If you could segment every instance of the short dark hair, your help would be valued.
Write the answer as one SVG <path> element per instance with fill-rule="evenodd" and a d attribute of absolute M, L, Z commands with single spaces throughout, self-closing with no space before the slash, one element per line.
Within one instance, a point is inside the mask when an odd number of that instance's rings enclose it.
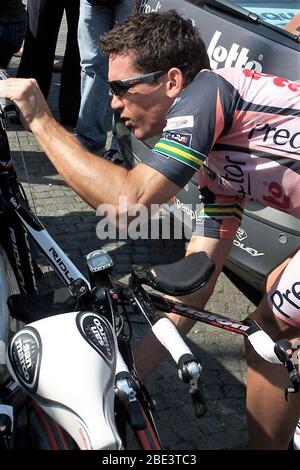
<path fill-rule="evenodd" d="M 182 69 L 186 82 L 190 83 L 200 70 L 205 69 L 210 69 L 209 59 L 206 51 L 206 47 L 197 29 L 192 25 L 191 21 L 186 19 L 174 10 L 170 10 L 165 12 L 138 13 L 128 17 L 123 23 L 104 35 L 101 41 L 101 50 L 106 55 L 124 55 L 130 52 L 134 52 L 135 60 L 134 66 L 140 71 L 144 73 L 149 73 L 158 70 L 166 70 L 177 65 L 184 64 L 188 64 Z"/>

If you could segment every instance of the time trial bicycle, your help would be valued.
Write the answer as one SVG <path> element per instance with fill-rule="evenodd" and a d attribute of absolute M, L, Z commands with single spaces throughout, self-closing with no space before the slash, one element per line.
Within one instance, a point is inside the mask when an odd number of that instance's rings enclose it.
<path fill-rule="evenodd" d="M 276 343 L 252 320 L 238 322 L 224 316 L 190 307 L 164 297 L 160 293 L 177 296 L 193 292 L 205 285 L 215 267 L 205 253 L 196 253 L 170 265 L 161 265 L 147 269 L 134 264 L 128 285 L 115 280 L 111 275 L 112 259 L 101 249 L 87 255 L 88 280 L 68 258 L 32 212 L 12 164 L 4 120 L 15 115 L 15 110 L 9 102 L 0 111 L 0 193 L 1 245 L 4 251 L 4 276 L 12 268 L 20 293 L 9 295 L 1 310 L 1 335 L 0 440 L 2 448 L 93 449 L 120 449 L 126 447 L 126 429 L 132 429 L 140 447 L 145 450 L 162 448 L 153 416 L 153 401 L 135 369 L 131 346 L 131 327 L 130 314 L 134 312 L 142 315 L 158 339 L 167 349 L 177 364 L 179 377 L 188 384 L 196 416 L 204 415 L 206 408 L 199 389 L 199 382 L 202 368 L 172 323 L 166 318 L 157 316 L 158 311 L 171 312 L 246 336 L 256 351 L 268 361 L 283 364 L 287 369 L 291 383 L 285 394 L 297 392 L 299 387 L 299 377 L 292 360 L 293 350 L 289 341 L 281 340 Z M 34 239 L 39 249 L 43 252 L 66 287 L 38 295 L 28 236 Z M 12 337 L 11 319 L 25 325 Z M 5 354 L 3 345 L 8 345 Z M 148 285 L 155 292 L 146 289 Z"/>

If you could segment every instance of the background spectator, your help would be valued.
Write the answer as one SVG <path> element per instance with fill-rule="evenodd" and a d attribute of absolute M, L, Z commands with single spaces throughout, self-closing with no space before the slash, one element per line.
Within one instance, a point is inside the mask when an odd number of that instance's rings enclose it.
<path fill-rule="evenodd" d="M 113 28 L 116 24 L 121 22 L 134 11 L 135 0 L 80 0 L 80 12 L 78 34 L 78 39 L 81 61 L 81 99 L 80 110 L 78 120 L 76 127 L 77 136 L 82 143 L 91 151 L 103 151 L 106 141 L 107 135 L 104 126 L 104 120 L 107 108 L 108 100 L 108 90 L 107 83 L 108 65 L 107 60 L 100 51 L 100 37 Z"/>
<path fill-rule="evenodd" d="M 26 27 L 26 12 L 25 7 L 21 0 L 2 0 L 0 3 L 0 69 L 6 70 L 12 57 L 21 47 L 25 35 Z"/>
<path fill-rule="evenodd" d="M 77 33 L 79 14 L 79 0 L 28 0 L 27 4 L 28 24 L 23 52 L 18 71 L 18 77 L 33 78 L 37 80 L 46 99 L 48 97 L 52 76 L 56 45 L 60 26 L 63 15 L 65 10 L 68 29 L 65 53 L 62 68 L 61 84 L 59 100 L 59 110 L 61 123 L 65 125 L 74 127 L 77 120 L 80 102 L 80 59 L 77 38 Z"/>

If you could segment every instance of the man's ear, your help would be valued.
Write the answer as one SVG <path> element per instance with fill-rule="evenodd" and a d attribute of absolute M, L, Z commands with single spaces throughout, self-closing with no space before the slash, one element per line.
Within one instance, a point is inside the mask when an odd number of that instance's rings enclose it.
<path fill-rule="evenodd" d="M 179 68 L 173 67 L 168 71 L 168 75 L 166 83 L 166 92 L 168 97 L 174 99 L 178 96 L 184 87 L 185 83 L 185 79 L 182 72 Z"/>

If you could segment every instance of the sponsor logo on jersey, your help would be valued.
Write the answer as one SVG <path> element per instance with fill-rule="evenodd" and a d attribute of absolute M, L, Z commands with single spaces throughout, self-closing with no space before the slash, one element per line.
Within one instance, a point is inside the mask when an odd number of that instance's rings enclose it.
<path fill-rule="evenodd" d="M 167 119 L 167 123 L 165 128 L 162 130 L 166 131 L 171 130 L 176 130 L 182 128 L 192 128 L 194 125 L 194 116 L 190 115 L 188 116 L 179 116 L 172 118 Z"/>
<path fill-rule="evenodd" d="M 226 164 L 224 165 L 224 169 L 225 173 L 223 176 L 224 179 L 229 182 L 232 183 L 237 190 L 238 197 L 244 197 L 251 194 L 251 183 L 249 174 L 245 172 L 246 168 L 246 162 L 242 160 L 239 160 L 232 156 L 225 155 L 225 160 Z"/>
<path fill-rule="evenodd" d="M 262 142 L 267 142 L 272 144 L 281 148 L 287 144 L 291 149 L 296 150 L 300 149 L 300 131 L 298 130 L 294 133 L 293 129 L 289 129 L 279 126 L 275 126 L 268 123 L 263 124 L 259 124 L 250 130 L 248 137 L 250 141 L 250 139 L 259 137 Z"/>
<path fill-rule="evenodd" d="M 293 81 L 285 78 L 272 75 L 273 74 L 262 73 L 258 70 L 250 70 L 247 68 L 242 71 L 245 76 L 254 80 L 258 80 L 262 78 L 272 78 L 272 81 L 275 86 L 282 88 L 286 88 L 293 92 L 299 92 L 300 90 L 300 82 Z"/>
<path fill-rule="evenodd" d="M 185 214 L 192 220 L 196 220 L 198 222 L 203 222 L 203 220 L 204 220 L 202 216 L 200 218 L 197 213 L 199 209 L 199 204 L 196 204 L 196 208 L 195 206 L 194 210 L 192 204 L 186 204 L 180 201 L 179 199 L 175 198 L 175 201 L 177 209 L 179 209 Z"/>
<path fill-rule="evenodd" d="M 295 282 L 290 288 L 282 291 L 278 289 L 271 295 L 271 301 L 275 309 L 279 312 L 284 316 L 288 318 L 290 317 L 289 313 L 291 310 L 293 308 L 298 311 L 300 310 L 300 282 Z"/>
<path fill-rule="evenodd" d="M 220 67 L 235 67 L 237 68 L 246 67 L 249 69 L 255 69 L 261 72 L 262 68 L 261 63 L 255 60 L 249 58 L 249 49 L 245 47 L 241 47 L 238 43 L 233 43 L 228 49 L 224 46 L 219 44 L 219 42 L 222 32 L 216 30 L 208 46 L 207 51 L 212 69 L 216 69 Z"/>
<path fill-rule="evenodd" d="M 263 200 L 268 204 L 270 204 L 282 210 L 287 209 L 290 207 L 290 198 L 286 195 L 285 195 L 282 187 L 278 182 L 272 181 L 274 182 L 269 183 L 268 188 L 269 194 L 263 196 Z"/>
<path fill-rule="evenodd" d="M 164 133 L 163 131 L 162 137 L 168 140 L 172 140 L 173 141 L 178 142 L 184 145 L 189 146 L 191 145 L 192 137 L 192 135 L 188 133 L 184 133 L 170 132 L 165 131 Z"/>

